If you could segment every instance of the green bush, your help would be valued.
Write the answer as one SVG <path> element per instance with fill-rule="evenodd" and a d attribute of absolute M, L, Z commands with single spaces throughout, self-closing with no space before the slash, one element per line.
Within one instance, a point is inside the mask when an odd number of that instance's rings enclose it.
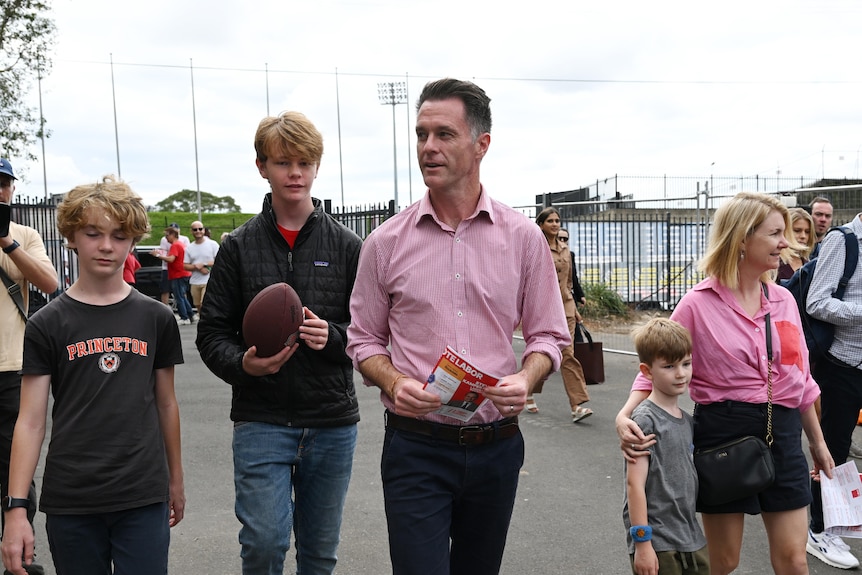
<path fill-rule="evenodd" d="M 609 316 L 628 316 L 629 312 L 628 307 L 619 294 L 604 283 L 594 283 L 592 284 L 583 284 L 583 288 L 586 296 L 586 304 L 582 311 L 582 316 L 589 318 L 606 318 Z"/>

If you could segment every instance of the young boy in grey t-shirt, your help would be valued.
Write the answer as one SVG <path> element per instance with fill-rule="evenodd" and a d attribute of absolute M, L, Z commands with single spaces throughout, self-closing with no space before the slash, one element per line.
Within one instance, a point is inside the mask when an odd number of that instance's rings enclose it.
<path fill-rule="evenodd" d="M 626 493 L 623 517 L 628 532 L 627 539 L 633 573 L 640 575 L 659 573 L 663 575 L 708 575 L 710 570 L 705 538 L 696 517 L 697 476 L 692 457 L 693 423 L 691 415 L 682 411 L 678 404 L 678 397 L 685 393 L 692 376 L 692 342 L 688 330 L 679 323 L 658 317 L 633 331 L 633 337 L 640 362 L 639 369 L 653 384 L 650 396 L 633 411 L 632 418 L 646 434 L 655 434 L 657 442 L 649 448 L 649 457 L 641 457 L 626 463 Z"/>

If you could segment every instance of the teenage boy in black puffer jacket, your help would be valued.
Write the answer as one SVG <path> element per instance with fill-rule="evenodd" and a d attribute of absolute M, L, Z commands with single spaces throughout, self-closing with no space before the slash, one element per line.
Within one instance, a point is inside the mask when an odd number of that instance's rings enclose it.
<path fill-rule="evenodd" d="M 244 574 L 281 575 L 293 528 L 296 540 L 297 573 L 332 573 L 335 568 L 343 506 L 351 473 L 359 414 L 350 358 L 345 353 L 347 327 L 350 322 L 349 301 L 355 278 L 361 239 L 322 210 L 321 202 L 310 195 L 323 152 L 322 135 L 304 115 L 293 111 L 262 119 L 255 136 L 256 164 L 261 176 L 269 181 L 271 192 L 265 196 L 261 213 L 230 234 L 223 242 L 213 267 L 201 313 L 196 342 L 202 358 L 211 371 L 233 387 L 231 418 L 234 422 L 233 444 L 236 515 L 242 525 L 239 535 Z M 297 343 L 270 357 L 262 358 L 243 341 L 242 320 L 248 304 L 263 288 L 279 282 L 291 284 L 303 302 L 305 317 Z"/>

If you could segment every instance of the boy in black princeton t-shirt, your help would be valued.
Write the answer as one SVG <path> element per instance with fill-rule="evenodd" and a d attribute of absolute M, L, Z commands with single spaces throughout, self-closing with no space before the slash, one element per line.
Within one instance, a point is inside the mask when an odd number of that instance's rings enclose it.
<path fill-rule="evenodd" d="M 20 413 L 13 438 L 9 488 L 10 499 L 5 506 L 6 529 L 2 544 L 3 565 L 14 575 L 25 575 L 22 565 L 33 561 L 33 531 L 19 502 L 26 497 L 44 439 L 49 392 L 53 394 L 52 437 L 46 460 L 40 508 L 45 514 L 52 557 L 58 572 L 146 574 L 167 573 L 169 529 L 183 518 L 185 502 L 181 456 L 179 413 L 174 391 L 174 366 L 183 362 L 178 326 L 168 307 L 139 293 L 122 280 L 125 257 L 150 228 L 142 200 L 125 184 L 107 176 L 101 183 L 75 187 L 58 208 L 58 228 L 79 258 L 79 277 L 70 288 L 33 316 L 26 327 Z"/>

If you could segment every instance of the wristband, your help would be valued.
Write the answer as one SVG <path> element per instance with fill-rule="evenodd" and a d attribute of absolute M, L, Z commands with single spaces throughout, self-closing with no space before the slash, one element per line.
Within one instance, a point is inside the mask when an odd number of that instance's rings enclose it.
<path fill-rule="evenodd" d="M 645 525 L 640 526 L 632 526 L 630 529 L 630 534 L 634 542 L 638 543 L 641 542 L 646 542 L 652 540 L 652 527 Z"/>
<path fill-rule="evenodd" d="M 26 498 L 16 498 L 9 496 L 2 499 L 2 509 L 5 511 L 15 508 L 23 507 L 28 508 L 30 504 L 30 500 Z"/>
<path fill-rule="evenodd" d="M 20 247 L 20 244 L 15 240 L 13 240 L 12 244 L 6 247 L 2 248 L 3 253 L 8 254 L 9 254 L 19 247 Z"/>

